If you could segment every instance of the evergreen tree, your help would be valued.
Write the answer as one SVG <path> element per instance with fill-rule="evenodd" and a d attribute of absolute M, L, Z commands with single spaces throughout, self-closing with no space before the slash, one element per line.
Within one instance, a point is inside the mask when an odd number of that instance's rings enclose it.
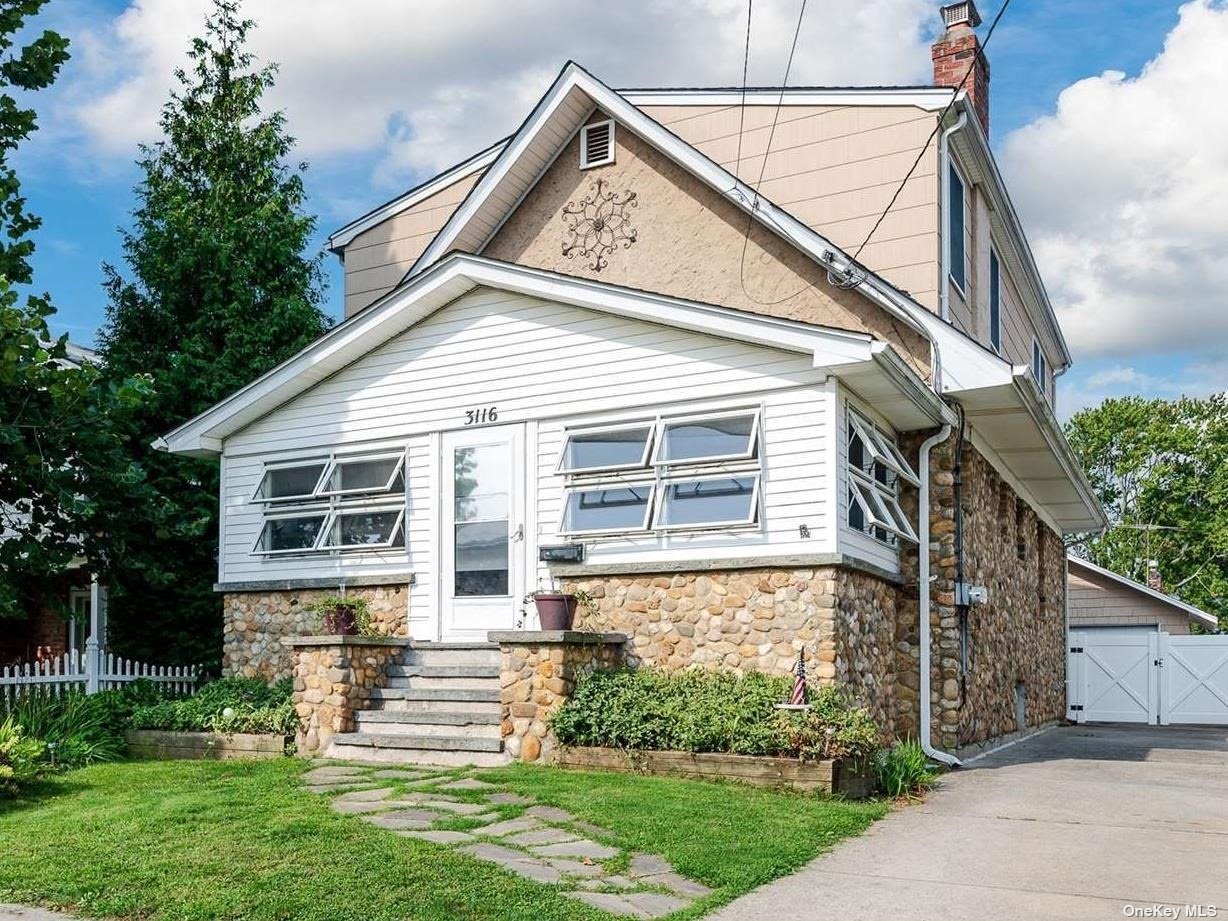
<path fill-rule="evenodd" d="M 245 43 L 254 23 L 241 18 L 236 0 L 216 0 L 202 35 L 191 42 L 189 69 L 176 71 L 178 85 L 160 115 L 163 140 L 143 147 L 133 226 L 122 233 L 127 276 L 112 266 L 105 267 L 109 304 L 102 344 L 108 372 L 117 376 L 147 372 L 157 389 L 130 448 L 149 471 L 150 482 L 194 536 L 159 538 L 151 533 L 142 546 L 128 548 L 137 559 L 167 561 L 174 571 L 164 578 L 151 578 L 152 566 L 135 565 L 130 576 L 120 572 L 111 601 L 112 644 L 123 652 L 168 661 L 217 661 L 221 651 L 221 604 L 211 587 L 216 577 L 218 474 L 216 462 L 158 454 L 149 443 L 289 357 L 324 331 L 322 256 L 304 256 L 316 222 L 304 212 L 303 164 L 287 164 L 293 146 L 282 112 L 263 113 L 261 96 L 274 84 L 275 66 L 256 67 Z"/>

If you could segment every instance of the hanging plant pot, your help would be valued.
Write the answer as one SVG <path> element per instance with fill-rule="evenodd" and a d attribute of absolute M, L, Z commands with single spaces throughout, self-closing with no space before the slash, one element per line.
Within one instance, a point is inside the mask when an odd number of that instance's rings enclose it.
<path fill-rule="evenodd" d="M 338 605 L 325 612 L 323 616 L 323 632 L 328 635 L 342 635 L 347 636 L 358 635 L 358 621 L 355 609 L 352 605 Z"/>
<path fill-rule="evenodd" d="M 574 594 L 554 593 L 535 593 L 534 601 L 542 631 L 563 631 L 572 629 L 577 607 L 577 598 Z"/>

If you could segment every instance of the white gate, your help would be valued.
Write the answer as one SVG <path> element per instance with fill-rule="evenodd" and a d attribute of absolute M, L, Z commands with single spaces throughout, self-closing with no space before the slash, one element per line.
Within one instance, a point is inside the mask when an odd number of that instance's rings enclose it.
<path fill-rule="evenodd" d="M 1068 718 L 1078 722 L 1131 722 L 1151 724 L 1228 724 L 1228 636 L 1210 635 L 1172 636 L 1162 631 L 1071 631 L 1068 652 Z"/>
<path fill-rule="evenodd" d="M 1160 632 L 1159 652 L 1161 679 L 1160 724 L 1190 723 L 1228 725 L 1228 635 L 1174 636 Z"/>

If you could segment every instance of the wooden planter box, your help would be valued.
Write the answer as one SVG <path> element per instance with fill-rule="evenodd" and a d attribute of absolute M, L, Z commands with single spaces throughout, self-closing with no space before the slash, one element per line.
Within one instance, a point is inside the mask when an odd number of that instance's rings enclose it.
<path fill-rule="evenodd" d="M 869 763 L 864 761 L 837 761 L 801 762 L 795 759 L 716 753 L 696 753 L 676 751 L 627 751 L 619 749 L 590 747 L 559 747 L 554 762 L 562 767 L 605 770 L 706 779 L 732 779 L 758 786 L 785 787 L 804 792 L 820 791 L 842 795 L 851 799 L 866 798 L 874 793 L 874 777 Z"/>
<path fill-rule="evenodd" d="M 279 758 L 285 756 L 286 738 L 279 734 L 250 734 L 244 733 L 226 734 L 145 730 L 131 730 L 126 735 L 129 753 L 132 757 L 179 760 L 220 759 L 218 760 Z"/>

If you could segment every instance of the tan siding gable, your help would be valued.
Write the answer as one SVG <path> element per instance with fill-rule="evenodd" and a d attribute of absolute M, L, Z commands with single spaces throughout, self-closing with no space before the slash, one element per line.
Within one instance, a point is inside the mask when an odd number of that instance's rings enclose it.
<path fill-rule="evenodd" d="M 928 346 L 918 335 L 899 326 L 887 313 L 857 293 L 833 288 L 815 262 L 757 222 L 750 223 L 745 213 L 628 130 L 618 126 L 616 163 L 588 170 L 579 169 L 579 139 L 573 139 L 485 247 L 484 256 L 619 285 L 825 326 L 869 333 L 895 345 L 921 368 L 928 364 Z M 608 264 L 598 273 L 580 254 L 569 258 L 563 251 L 567 234 L 562 212 L 566 205 L 594 193 L 599 179 L 617 193 L 635 192 L 635 206 L 627 210 L 637 237 L 631 246 L 619 246 L 608 255 Z M 743 239 L 750 224 L 750 234 L 743 261 Z"/>
<path fill-rule="evenodd" d="M 482 175 L 480 171 L 466 177 L 359 235 L 344 250 L 345 289 L 345 316 L 349 317 L 385 294 L 398 283 L 444 225 Z"/>
<path fill-rule="evenodd" d="M 1188 616 L 1156 599 L 1088 572 L 1075 572 L 1072 568 L 1068 575 L 1068 585 L 1070 622 L 1073 627 L 1086 626 L 1128 626 L 1157 624 L 1171 634 L 1186 634 L 1190 632 Z"/>
<path fill-rule="evenodd" d="M 936 113 L 909 106 L 788 106 L 781 111 L 774 134 L 771 129 L 775 106 L 747 105 L 743 126 L 741 106 L 643 106 L 642 110 L 727 169 L 753 185 L 763 173 L 762 194 L 843 248 L 855 251 L 883 211 L 933 130 Z M 938 237 L 936 147 L 932 142 L 889 214 L 861 256 L 862 261 L 931 309 L 937 309 Z M 771 153 L 765 169 L 762 157 L 771 134 Z"/>

